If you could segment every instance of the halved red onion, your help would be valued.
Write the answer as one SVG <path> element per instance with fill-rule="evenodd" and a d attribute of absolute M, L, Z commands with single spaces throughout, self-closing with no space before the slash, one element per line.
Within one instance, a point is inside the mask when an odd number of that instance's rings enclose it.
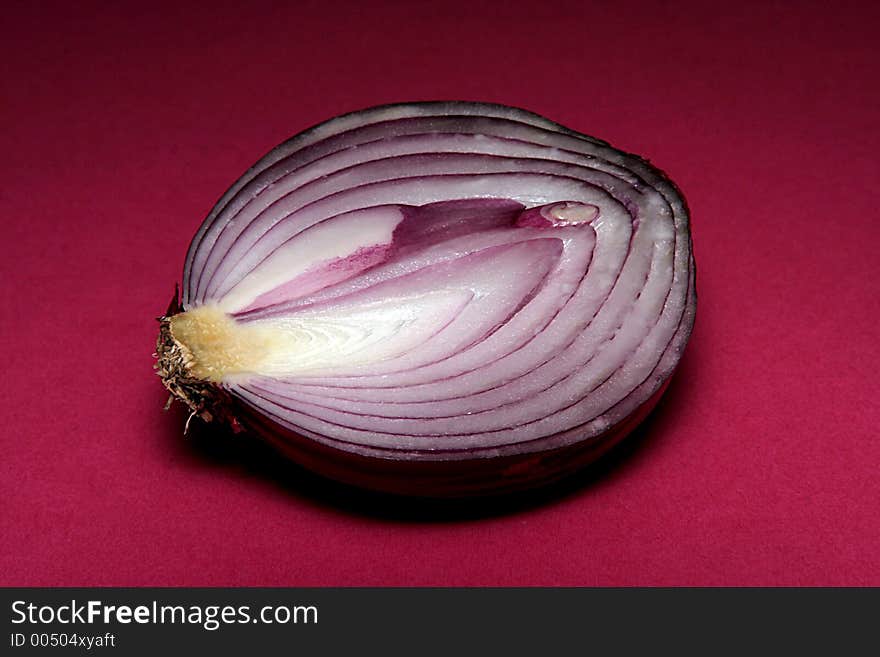
<path fill-rule="evenodd" d="M 682 355 L 695 315 L 694 266 L 686 206 L 674 184 L 646 161 L 521 109 L 480 103 L 436 102 L 378 107 L 332 119 L 279 145 L 243 175 L 218 202 L 191 243 L 184 268 L 182 301 L 161 320 L 157 368 L 167 388 L 197 415 L 254 431 L 302 464 L 335 479 L 381 490 L 422 495 L 462 495 L 520 488 L 556 479 L 595 458 L 631 430 L 652 409 Z"/>

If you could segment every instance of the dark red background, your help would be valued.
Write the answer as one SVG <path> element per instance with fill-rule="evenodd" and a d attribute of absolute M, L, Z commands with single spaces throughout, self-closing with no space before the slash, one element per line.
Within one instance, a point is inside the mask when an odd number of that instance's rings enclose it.
<path fill-rule="evenodd" d="M 734 3 L 433 3 L 320 1 L 290 3 L 76 3 L 3 5 L 0 150 L 2 438 L 0 457 L 0 585 L 880 585 L 880 389 L 877 382 L 880 293 L 878 12 L 877 3 L 738 2 Z M 646 426 L 591 471 L 547 492 L 494 504 L 447 505 L 396 501 L 326 484 L 247 442 L 204 429 L 182 437 L 183 412 L 161 412 L 166 396 L 151 369 L 156 323 L 179 279 L 186 246 L 212 204 L 233 180 L 275 143 L 332 115 L 379 103 L 428 99 L 474 99 L 519 105 L 648 157 L 680 184 L 692 207 L 700 302 L 695 334 L 668 394 Z"/>

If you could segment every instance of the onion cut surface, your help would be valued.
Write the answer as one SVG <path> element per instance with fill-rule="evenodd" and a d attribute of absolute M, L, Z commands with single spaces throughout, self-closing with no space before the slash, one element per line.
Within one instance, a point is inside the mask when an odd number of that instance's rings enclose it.
<path fill-rule="evenodd" d="M 204 419 L 218 418 L 254 431 L 300 463 L 330 477 L 380 490 L 423 495 L 460 495 L 516 489 L 556 479 L 595 458 L 632 429 L 650 411 L 678 363 L 692 329 L 696 304 L 693 258 L 687 208 L 675 185 L 646 161 L 521 109 L 480 103 L 436 102 L 383 106 L 339 117 L 299 134 L 271 151 L 226 192 L 201 226 L 186 256 L 181 299 L 161 321 L 157 368 L 167 388 Z"/>

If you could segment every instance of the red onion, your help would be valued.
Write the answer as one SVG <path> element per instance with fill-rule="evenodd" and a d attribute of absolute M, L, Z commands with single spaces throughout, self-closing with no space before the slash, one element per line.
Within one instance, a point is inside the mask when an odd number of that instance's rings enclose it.
<path fill-rule="evenodd" d="M 166 387 L 196 415 L 254 431 L 301 464 L 339 480 L 381 490 L 422 495 L 460 495 L 516 489 L 556 479 L 595 458 L 631 430 L 653 407 L 678 363 L 692 328 L 695 310 L 694 266 L 686 206 L 675 185 L 645 160 L 520 109 L 480 103 L 438 102 L 382 106 L 338 117 L 293 137 L 262 158 L 226 192 L 201 226 L 186 255 L 181 298 L 161 320 L 157 369 Z"/>

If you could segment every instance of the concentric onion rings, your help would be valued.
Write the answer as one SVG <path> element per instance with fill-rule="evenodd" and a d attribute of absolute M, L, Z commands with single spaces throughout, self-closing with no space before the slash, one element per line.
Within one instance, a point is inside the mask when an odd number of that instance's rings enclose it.
<path fill-rule="evenodd" d="M 692 329 L 696 304 L 694 265 L 687 208 L 676 186 L 645 160 L 520 109 L 480 103 L 436 102 L 382 106 L 338 117 L 293 137 L 262 158 L 220 199 L 195 236 L 185 261 L 180 312 L 209 307 L 271 345 L 205 384 L 211 395 L 178 395 L 203 418 L 221 416 L 253 430 L 303 465 L 343 481 L 389 491 L 428 495 L 460 495 L 521 488 L 558 478 L 598 456 L 634 427 L 658 399 L 680 359 Z"/>

